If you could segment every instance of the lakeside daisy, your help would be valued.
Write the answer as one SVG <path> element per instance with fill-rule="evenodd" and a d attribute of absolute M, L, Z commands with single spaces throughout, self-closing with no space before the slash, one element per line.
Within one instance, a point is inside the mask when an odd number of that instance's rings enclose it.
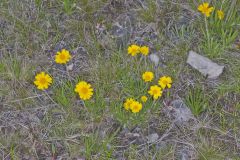
<path fill-rule="evenodd" d="M 142 104 L 136 101 L 133 101 L 130 106 L 130 108 L 133 113 L 137 113 L 142 110 Z"/>
<path fill-rule="evenodd" d="M 80 98 L 83 100 L 88 100 L 92 97 L 93 93 L 93 89 L 91 85 L 91 84 L 88 83 L 84 81 L 82 81 L 78 83 L 75 88 L 75 92 L 76 92 L 78 93 Z"/>
<path fill-rule="evenodd" d="M 39 90 L 43 90 L 48 89 L 50 85 L 52 82 L 52 78 L 47 73 L 43 72 L 40 73 L 39 73 L 35 76 L 35 80 L 34 83 L 37 87 Z"/>
<path fill-rule="evenodd" d="M 160 88 L 165 89 L 167 86 L 167 88 L 171 88 L 172 81 L 171 77 L 165 76 L 164 76 L 160 78 L 158 82 L 158 84 L 162 87 Z"/>
<path fill-rule="evenodd" d="M 224 17 L 224 12 L 222 10 L 218 10 L 217 13 L 219 19 L 222 20 Z"/>
<path fill-rule="evenodd" d="M 128 47 L 128 54 L 132 55 L 130 56 L 136 56 L 139 52 L 140 54 L 140 47 L 137 45 L 134 44 Z"/>
<path fill-rule="evenodd" d="M 143 55 L 147 56 L 149 53 L 149 47 L 147 46 L 142 46 L 141 48 L 140 46 L 140 51 Z"/>
<path fill-rule="evenodd" d="M 146 82 L 151 82 L 152 81 L 154 77 L 154 73 L 149 71 L 147 71 L 142 74 L 142 79 Z"/>
<path fill-rule="evenodd" d="M 64 49 L 62 49 L 61 52 L 57 52 L 55 56 L 55 62 L 59 64 L 65 64 L 70 61 L 71 57 L 72 59 L 70 52 L 68 50 Z"/>
<path fill-rule="evenodd" d="M 134 99 L 130 98 L 126 99 L 126 100 L 124 104 L 124 108 L 127 110 L 129 110 L 131 105 L 134 101 Z"/>
<path fill-rule="evenodd" d="M 141 101 L 145 103 L 145 101 L 146 103 L 148 99 L 147 96 L 141 96 Z"/>
<path fill-rule="evenodd" d="M 155 85 L 153 86 L 151 86 L 148 92 L 152 97 L 153 95 L 154 100 L 155 100 L 162 96 L 162 90 L 159 86 Z"/>
<path fill-rule="evenodd" d="M 198 10 L 207 17 L 209 17 L 211 13 L 214 9 L 214 7 L 209 7 L 209 3 L 205 2 L 203 3 L 202 4 L 198 6 Z"/>

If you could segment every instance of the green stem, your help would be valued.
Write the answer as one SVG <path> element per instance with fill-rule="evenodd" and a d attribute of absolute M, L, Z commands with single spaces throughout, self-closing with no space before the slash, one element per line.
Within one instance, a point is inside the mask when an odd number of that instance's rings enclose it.
<path fill-rule="evenodd" d="M 171 97 L 170 96 L 170 93 L 168 89 L 167 91 L 167 98 Z"/>
<path fill-rule="evenodd" d="M 210 37 L 208 25 L 207 18 L 205 15 L 205 25 L 207 37 L 208 45 L 209 48 L 210 46 L 209 47 L 210 44 Z"/>

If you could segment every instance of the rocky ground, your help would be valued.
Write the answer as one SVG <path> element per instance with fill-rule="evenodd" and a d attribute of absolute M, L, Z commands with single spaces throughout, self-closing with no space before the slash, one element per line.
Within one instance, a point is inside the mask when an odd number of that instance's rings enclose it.
<path fill-rule="evenodd" d="M 0 128 L 0 158 L 5 159 L 22 159 L 26 160 L 43 159 L 75 159 L 79 160 L 96 159 L 116 159 L 121 160 L 146 159 L 217 160 L 238 160 L 240 156 L 240 73 L 239 27 L 240 23 L 239 18 L 233 18 L 235 24 L 231 24 L 231 31 L 225 33 L 228 39 L 233 30 L 236 35 L 225 48 L 221 48 L 222 44 L 211 43 L 211 49 L 208 53 L 204 45 L 203 20 L 196 7 L 202 2 L 191 0 L 158 0 L 154 1 L 150 0 L 65 0 L 1 0 L 0 5 Z M 150 109 L 136 116 L 128 115 L 121 106 L 128 95 L 136 95 L 142 85 L 138 77 L 144 70 L 152 70 L 158 75 L 169 75 L 173 77 L 173 87 Z M 82 78 L 93 84 L 95 91 L 94 100 L 85 103 L 73 92 L 75 83 Z M 54 85 L 46 91 L 38 91 L 33 83 L 35 74 L 41 71 L 48 71 L 54 79 Z M 133 44 L 150 46 L 150 55 L 144 59 L 133 59 L 127 55 L 127 46 Z M 74 58 L 66 65 L 59 65 L 54 62 L 54 56 L 56 52 L 64 48 L 69 50 Z M 237 0 L 228 1 L 226 11 L 226 23 L 230 23 L 231 16 L 235 10 L 239 17 L 240 4 Z M 196 56 L 189 60 L 190 50 L 204 57 Z M 221 3 L 213 0 L 212 5 Z"/>

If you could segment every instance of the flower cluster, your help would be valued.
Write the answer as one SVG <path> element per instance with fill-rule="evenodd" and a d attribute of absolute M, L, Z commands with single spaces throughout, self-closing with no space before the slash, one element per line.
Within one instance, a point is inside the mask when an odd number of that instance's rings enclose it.
<path fill-rule="evenodd" d="M 128 54 L 132 55 L 130 56 L 135 56 L 141 53 L 142 55 L 147 56 L 149 53 L 149 47 L 147 46 L 139 46 L 135 44 L 133 44 L 129 46 L 128 49 Z"/>
<path fill-rule="evenodd" d="M 158 81 L 158 85 L 151 85 L 148 91 L 148 94 L 155 100 L 156 100 L 161 97 L 164 89 L 167 88 L 171 88 L 172 84 L 172 78 L 168 76 L 161 76 Z M 131 111 L 134 113 L 140 112 L 143 107 L 142 103 L 141 103 L 137 101 L 132 98 L 127 98 L 124 104 L 124 108 L 128 111 L 130 110 Z M 150 71 L 147 71 L 143 73 L 142 76 L 143 81 L 147 83 L 153 81 L 154 77 L 154 73 Z M 145 96 L 141 96 L 140 99 L 143 103 L 147 102 L 148 98 L 148 97 L 144 95 Z"/>
<path fill-rule="evenodd" d="M 148 94 L 152 96 L 154 100 L 157 100 L 160 96 L 161 98 L 164 89 L 167 88 L 171 88 L 172 84 L 172 80 L 171 77 L 167 76 L 163 76 L 161 77 L 160 77 L 158 81 L 158 85 L 154 85 L 150 86 L 150 89 L 148 90 Z M 145 73 L 147 72 L 143 73 L 143 76 Z"/>
<path fill-rule="evenodd" d="M 134 113 L 135 113 L 139 112 L 142 108 L 142 104 L 139 102 L 131 98 L 129 98 L 125 101 L 124 106 L 124 107 L 126 110 L 130 110 Z"/>
<path fill-rule="evenodd" d="M 39 72 L 35 77 L 34 85 L 35 84 L 37 88 L 37 89 L 41 90 L 45 90 L 49 88 L 53 81 L 53 78 L 48 74 L 44 72 Z M 76 86 L 75 88 L 75 92 L 77 92 L 82 100 L 88 100 L 92 97 L 93 93 L 93 89 L 91 85 L 91 84 L 88 83 L 84 81 L 80 81 Z M 62 50 L 56 53 L 55 58 L 55 62 L 58 64 L 65 64 L 71 60 L 72 58 L 72 57 L 69 51 L 65 49 L 62 49 Z"/>
<path fill-rule="evenodd" d="M 210 7 L 209 3 L 207 2 L 206 2 L 202 3 L 202 4 L 198 6 L 198 10 L 207 17 L 210 17 L 211 13 L 214 11 L 214 7 Z M 224 17 L 224 12 L 220 9 L 218 10 L 217 11 L 217 15 L 220 20 L 222 20 Z"/>
<path fill-rule="evenodd" d="M 171 88 L 172 82 L 172 81 L 171 77 L 167 76 L 162 76 L 164 77 L 160 77 L 158 81 L 158 85 L 151 85 L 147 93 L 151 96 L 152 96 L 153 100 L 156 100 L 161 97 L 165 88 Z M 123 105 L 124 107 L 127 111 L 131 111 L 134 113 L 140 112 L 141 111 L 143 107 L 142 103 L 146 103 L 148 101 L 148 97 L 144 95 L 140 97 L 141 102 L 139 102 L 135 100 L 132 98 L 127 98 L 124 103 Z M 140 53 L 146 56 L 147 55 L 149 54 L 149 47 L 147 46 L 140 46 L 133 44 L 128 47 L 128 54 L 132 56 L 135 56 Z M 142 80 L 147 83 L 151 82 L 153 81 L 155 77 L 154 73 L 150 71 L 147 71 L 142 74 Z"/>

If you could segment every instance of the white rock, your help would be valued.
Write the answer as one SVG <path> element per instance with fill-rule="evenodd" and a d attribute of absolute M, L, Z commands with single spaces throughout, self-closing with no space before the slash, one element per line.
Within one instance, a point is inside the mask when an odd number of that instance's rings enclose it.
<path fill-rule="evenodd" d="M 149 59 L 150 57 L 150 60 L 156 65 L 154 66 L 158 66 L 159 62 L 159 58 L 158 55 L 154 54 L 150 54 Z"/>
<path fill-rule="evenodd" d="M 223 72 L 224 66 L 221 66 L 213 62 L 207 58 L 200 55 L 193 51 L 190 51 L 188 56 L 187 63 L 200 72 L 205 76 L 210 79 L 214 79 L 216 78 Z"/>
<path fill-rule="evenodd" d="M 73 69 L 73 65 L 74 67 L 73 63 L 69 65 L 68 65 L 66 69 L 68 70 L 66 71 L 72 71 Z"/>

